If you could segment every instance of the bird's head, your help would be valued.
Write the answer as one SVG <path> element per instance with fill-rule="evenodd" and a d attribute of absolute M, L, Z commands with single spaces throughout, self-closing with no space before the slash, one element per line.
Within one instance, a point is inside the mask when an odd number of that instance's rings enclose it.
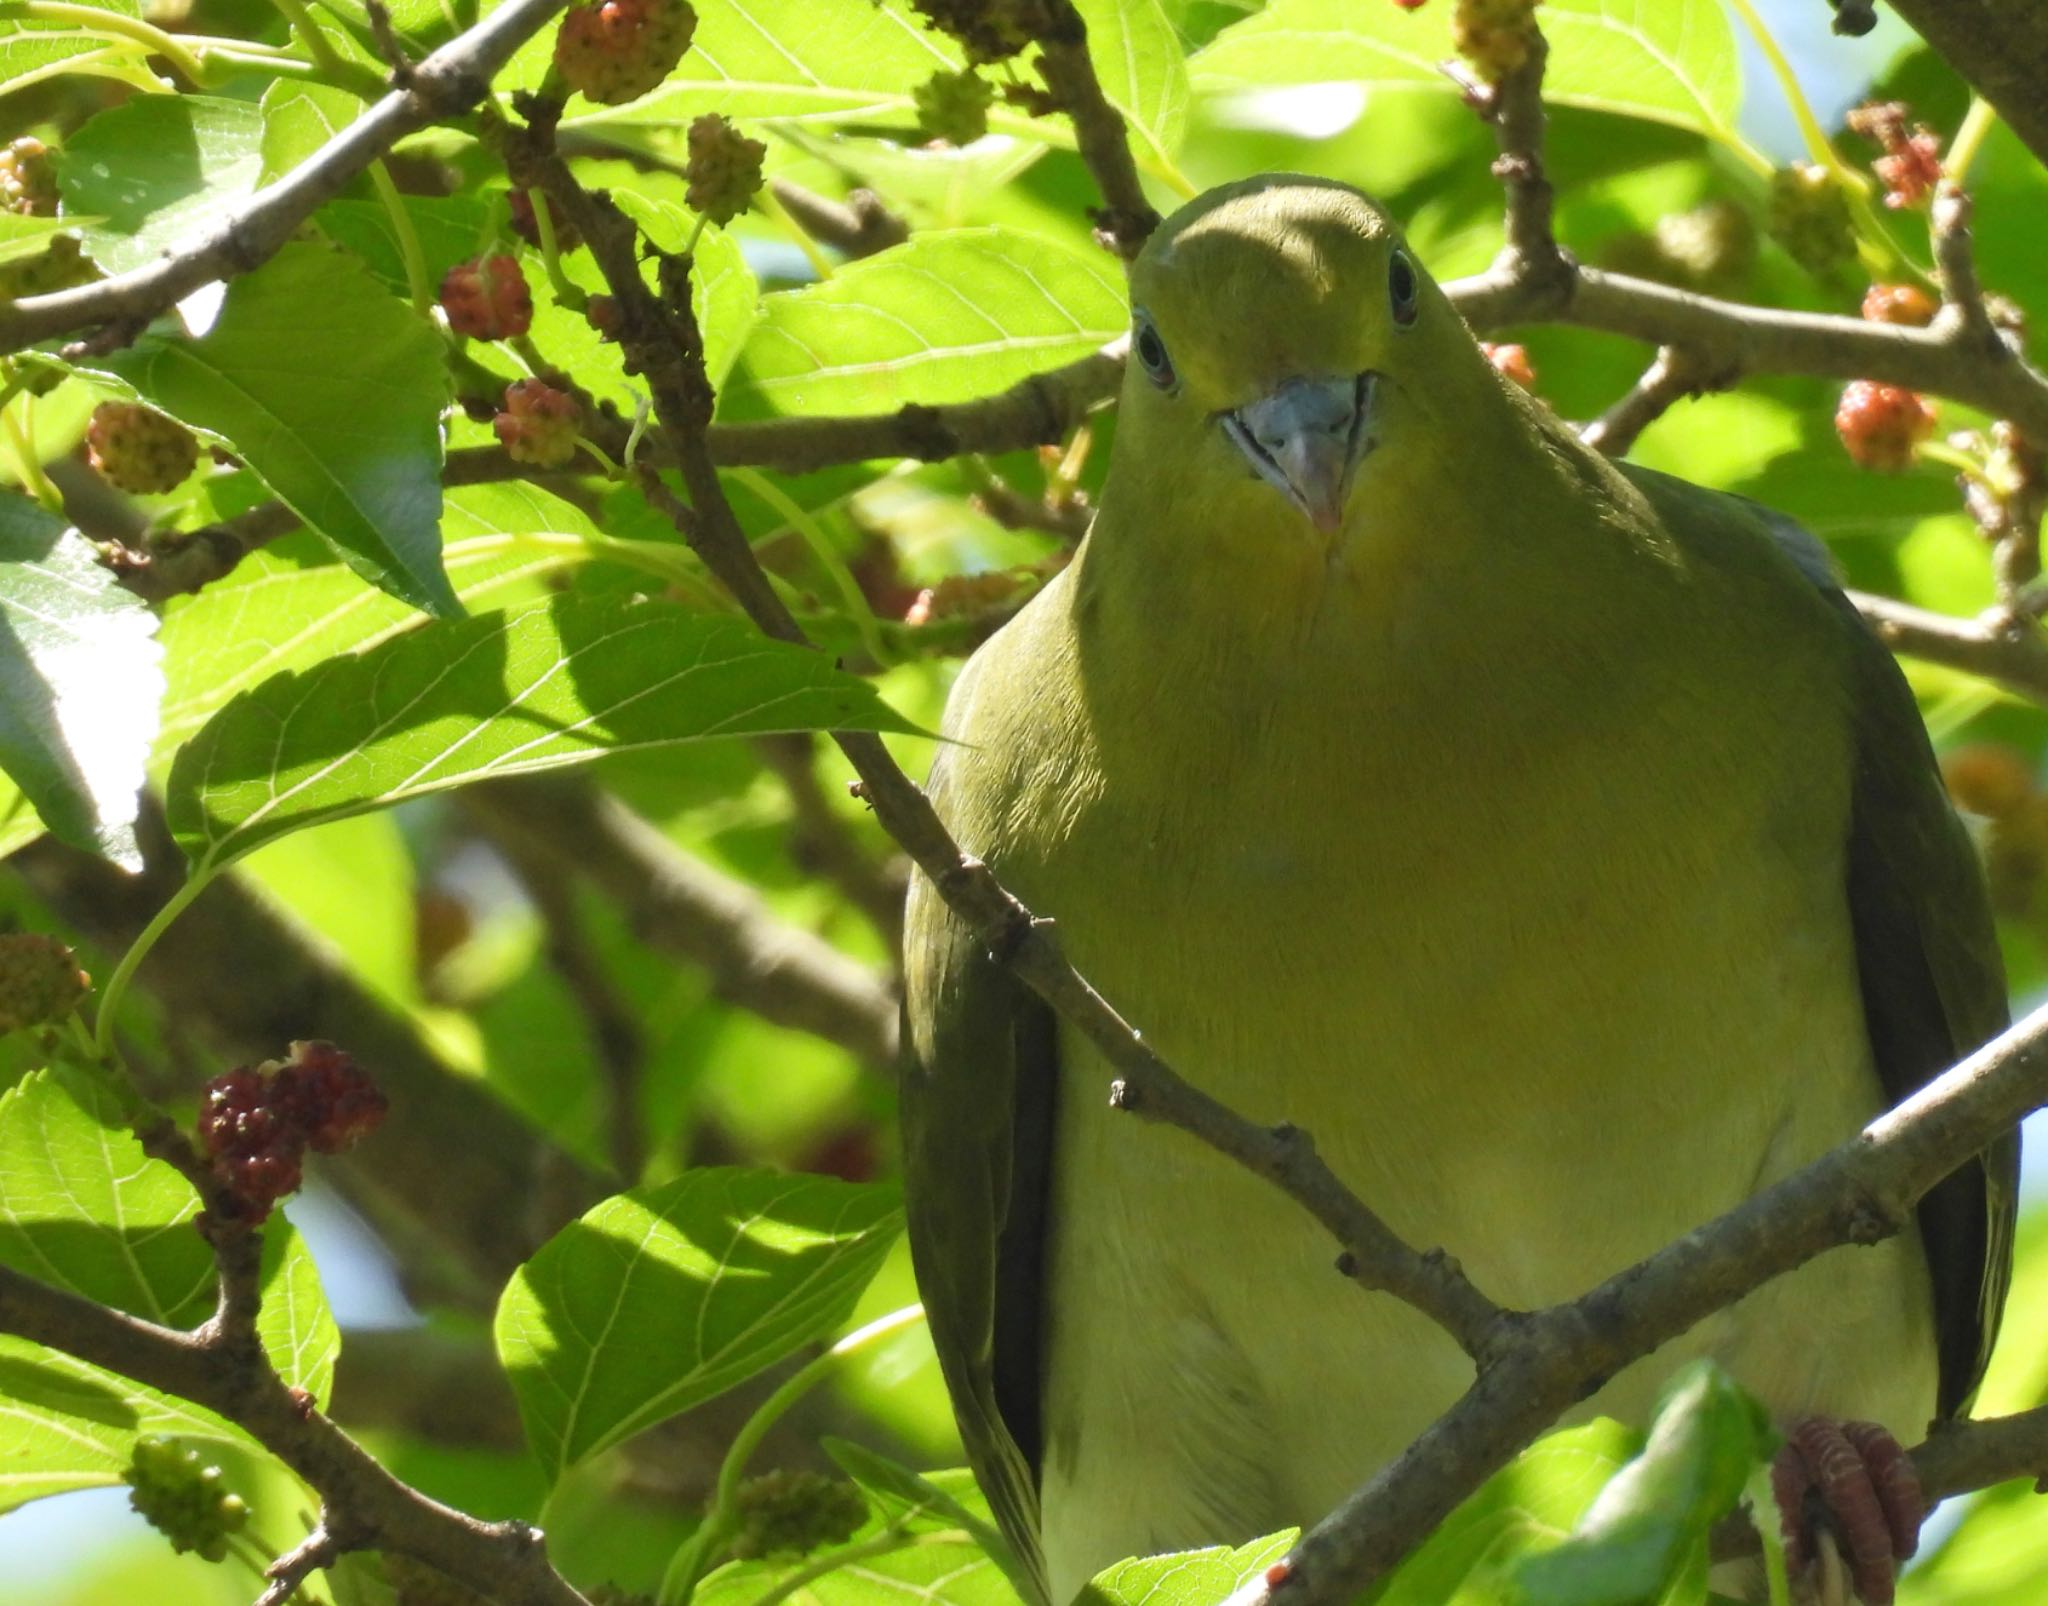
<path fill-rule="evenodd" d="M 1499 387 L 1457 314 L 1374 203 L 1348 185 L 1295 175 L 1270 175 L 1213 190 L 1185 206 L 1158 229 L 1132 268 L 1132 348 L 1120 408 L 1118 449 L 1174 465 L 1176 500 L 1206 509 L 1212 524 L 1268 532 L 1283 523 L 1330 544 L 1361 523 L 1372 489 L 1427 481 L 1443 429 L 1476 385 L 1497 395 Z"/>

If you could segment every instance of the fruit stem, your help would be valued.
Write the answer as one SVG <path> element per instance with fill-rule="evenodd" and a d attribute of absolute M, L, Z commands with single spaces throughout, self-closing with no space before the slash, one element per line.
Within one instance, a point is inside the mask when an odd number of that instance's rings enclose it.
<path fill-rule="evenodd" d="M 422 317 L 429 317 L 436 300 L 435 287 L 430 280 L 422 247 L 410 216 L 384 159 L 378 158 L 369 165 L 368 176 L 389 218 L 404 268 L 410 300 L 415 311 Z"/>
<path fill-rule="evenodd" d="M 925 1319 L 922 1305 L 911 1305 L 886 1314 L 845 1336 L 782 1383 L 740 1428 L 721 1463 L 713 1505 L 700 1526 L 676 1552 L 657 1592 L 658 1606 L 684 1606 L 714 1555 L 723 1547 L 737 1525 L 738 1492 L 749 1461 L 771 1428 L 797 1401 L 826 1379 L 850 1356 Z"/>

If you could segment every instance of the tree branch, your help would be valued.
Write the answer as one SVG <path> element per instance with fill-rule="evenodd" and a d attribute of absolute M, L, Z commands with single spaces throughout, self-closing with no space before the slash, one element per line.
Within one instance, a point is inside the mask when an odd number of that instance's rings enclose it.
<path fill-rule="evenodd" d="M 2048 705 L 2048 641 L 2032 618 L 1997 610 L 1976 620 L 1958 619 L 1870 593 L 1850 592 L 1850 600 L 1891 650 L 1986 678 L 2029 700 Z"/>
<path fill-rule="evenodd" d="M 850 259 L 863 258 L 908 240 L 909 226 L 891 211 L 871 189 L 855 188 L 842 204 L 780 177 L 769 180 L 770 189 L 787 214 L 811 237 L 844 253 Z"/>
<path fill-rule="evenodd" d="M 540 1533 L 521 1522 L 485 1523 L 427 1497 L 397 1479 L 280 1379 L 258 1349 L 254 1366 L 245 1354 L 214 1341 L 207 1327 L 190 1334 L 148 1323 L 0 1266 L 0 1330 L 205 1406 L 243 1429 L 307 1481 L 322 1496 L 328 1559 L 344 1550 L 373 1548 L 403 1553 L 433 1565 L 510 1606 L 590 1606 L 548 1565 Z M 285 1562 L 297 1565 L 297 1550 Z"/>
<path fill-rule="evenodd" d="M 1105 202 L 1093 219 L 1107 242 L 1126 263 L 1136 256 L 1161 219 L 1145 198 L 1130 151 L 1124 120 L 1104 94 L 1088 52 L 1085 23 L 1070 0 L 1059 0 L 1050 7 L 1053 22 L 1037 39 L 1041 52 L 1036 66 L 1047 87 L 1073 124 L 1080 153 Z"/>
<path fill-rule="evenodd" d="M 584 784 L 540 779 L 477 785 L 463 791 L 465 802 L 493 831 L 516 843 L 521 853 L 537 855 L 591 880 L 621 905 L 642 940 L 705 967 L 716 995 L 775 1024 L 814 1035 L 845 1048 L 865 1065 L 887 1071 L 895 1062 L 898 1005 L 885 980 L 822 939 L 778 919 L 755 890 L 693 859 L 620 801 Z"/>
<path fill-rule="evenodd" d="M 1521 1316 L 1513 1344 L 1502 1346 L 1465 1395 L 1406 1450 L 1303 1536 L 1278 1583 L 1257 1582 L 1233 1598 L 1232 1606 L 1337 1606 L 1384 1577 L 1467 1496 L 1576 1402 L 1626 1366 L 1762 1285 L 1835 1246 L 1878 1242 L 1904 1228 L 1920 1195 L 2048 1101 L 2048 1008 L 2037 1012 L 1817 1160 L 1571 1302 Z"/>
<path fill-rule="evenodd" d="M 400 139 L 440 119 L 466 111 L 486 95 L 490 80 L 520 46 L 558 12 L 566 0 L 512 0 L 436 51 L 411 70 L 406 86 L 385 97 L 309 158 L 235 208 L 195 242 L 144 266 L 85 286 L 0 304 L 0 354 L 92 325 L 105 325 L 109 343 L 123 343 L 164 310 L 203 285 L 255 269 L 270 258 L 317 207 L 332 199 Z"/>
<path fill-rule="evenodd" d="M 1609 456 L 1622 457 L 1632 448 L 1641 432 L 1678 402 L 1707 388 L 1719 388 L 1703 376 L 1699 363 L 1678 347 L 1663 347 L 1635 385 L 1598 419 L 1579 430 L 1584 443 Z"/>

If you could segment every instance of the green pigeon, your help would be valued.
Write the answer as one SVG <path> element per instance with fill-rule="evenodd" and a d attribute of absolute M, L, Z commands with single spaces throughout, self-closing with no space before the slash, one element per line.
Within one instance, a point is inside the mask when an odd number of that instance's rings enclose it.
<path fill-rule="evenodd" d="M 1604 458 L 1496 371 L 1370 198 L 1335 182 L 1268 175 L 1208 192 L 1167 220 L 1133 265 L 1131 353 L 1099 513 L 1072 563 L 982 648 L 953 688 L 930 785 L 964 850 L 1056 922 L 1067 956 L 1184 1076 L 1261 1123 L 1292 1121 L 1396 1233 L 1443 1248 L 1497 1301 L 1539 1307 L 1584 1290 L 1819 1155 L 2002 1028 L 2005 990 L 1981 873 L 1891 656 L 1837 591 L 1812 537 L 1767 508 Z M 1441 1330 L 1389 1296 L 1362 1293 L 1331 1270 L 1334 1245 L 1299 1206 L 1181 1133 L 1113 1111 L 1112 1070 L 1015 981 L 922 880 L 908 907 L 905 1167 L 916 1272 L 969 1457 L 1039 1598 L 1061 1604 L 1122 1557 L 1242 1540 L 1314 1520 L 1403 1448 L 1467 1387 L 1471 1363 Z M 1795 1551 L 1845 1554 L 1866 1600 L 1886 1600 L 1921 1513 L 1900 1487 L 1893 1440 L 1963 1407 L 1982 1373 L 2007 1283 L 2017 1166 L 2016 1138 L 1951 1176 L 1922 1202 L 1916 1229 L 1875 1247 L 1830 1253 L 1621 1373 L 1582 1408 L 1637 1422 L 1684 1358 L 1719 1361 L 1798 1436 L 1778 1470 Z M 1802 1491 L 1817 1485 L 1837 1538 L 1816 1543 Z M 1839 1448 L 1875 1505 L 1841 1497 Z"/>

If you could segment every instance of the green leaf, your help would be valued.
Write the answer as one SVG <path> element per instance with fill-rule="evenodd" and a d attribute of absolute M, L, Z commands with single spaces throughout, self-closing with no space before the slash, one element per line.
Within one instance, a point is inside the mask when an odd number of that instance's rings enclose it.
<path fill-rule="evenodd" d="M 1186 132 L 1190 95 L 1186 59 L 1176 32 L 1158 0 L 1076 0 L 1087 30 L 1090 55 L 1107 99 L 1124 115 L 1129 130 L 1158 163 L 1170 163 Z"/>
<path fill-rule="evenodd" d="M 57 234 L 77 228 L 83 220 L 70 217 L 40 217 L 0 211 L 0 264 L 27 259 L 39 255 L 49 247 Z"/>
<path fill-rule="evenodd" d="M 450 267 L 477 254 L 486 218 L 486 204 L 475 195 L 440 196 L 401 196 L 401 205 L 419 243 L 430 283 L 437 285 Z M 360 256 L 373 274 L 394 296 L 409 294 L 402 249 L 390 212 L 380 201 L 343 199 L 331 202 L 315 214 L 315 223 L 336 243 Z M 567 371 L 581 372 L 572 362 Z"/>
<path fill-rule="evenodd" d="M 1742 93 L 1734 36 L 1718 0 L 1548 0 L 1539 19 L 1552 47 L 1544 85 L 1547 100 L 1674 124 L 1731 142 Z M 1454 58 L 1450 7 L 1437 5 L 1410 12 L 1382 3 L 1356 4 L 1351 0 L 1276 0 L 1264 10 L 1224 30 L 1188 63 L 1195 92 L 1210 95 L 1290 84 L 1336 81 L 1451 89 L 1438 64 Z"/>
<path fill-rule="evenodd" d="M 93 1077 L 69 1069 L 33 1072 L 0 1098 L 0 1262 L 46 1283 L 166 1326 L 190 1328 L 213 1312 L 215 1288 L 213 1256 L 193 1224 L 201 1205 L 191 1186 L 168 1164 L 146 1156 L 108 1091 Z M 325 1398 L 340 1340 L 309 1255 L 290 1224 L 276 1220 L 266 1228 L 259 1331 L 284 1380 Z"/>
<path fill-rule="evenodd" d="M 929 1531 L 920 1527 L 901 1535 L 901 1547 L 851 1562 L 806 1583 L 797 1599 L 809 1606 L 904 1606 L 905 1598 L 931 1606 L 1017 1606 L 1019 1597 L 993 1559 L 960 1530 Z M 802 1564 L 784 1559 L 734 1562 L 709 1573 L 692 1596 L 692 1606 L 752 1606 Z M 990 1527 L 987 1504 L 964 1468 L 931 1473 L 922 1481 L 958 1508 L 974 1528 Z M 888 1516 L 877 1512 L 854 1534 L 848 1549 L 884 1536 Z"/>
<path fill-rule="evenodd" d="M 267 550 L 257 550 L 198 594 L 172 602 L 161 632 L 166 676 L 162 730 L 151 765 L 162 770 L 182 744 L 233 697 L 283 671 L 304 669 L 341 654 L 358 652 L 427 623 L 418 612 L 385 593 L 368 588 L 344 565 L 305 567 Z M 598 532 L 586 515 L 560 498 L 520 481 L 451 489 L 443 518 L 446 572 L 459 604 L 470 610 L 502 609 L 542 598 L 549 578 L 589 560 Z"/>
<path fill-rule="evenodd" d="M 602 122 L 684 125 L 704 112 L 717 111 L 735 118 L 773 118 L 817 122 L 896 122 L 908 128 L 914 117 L 911 90 L 934 72 L 960 66 L 957 49 L 925 30 L 900 0 L 727 0 L 700 8 L 692 44 L 661 90 L 620 108 L 581 112 L 563 120 L 566 128 Z"/>
<path fill-rule="evenodd" d="M 869 1496 L 871 1505 L 885 1523 L 928 1530 L 954 1527 L 965 1531 L 991 1556 L 999 1555 L 1005 1547 L 997 1528 L 985 1515 L 978 1515 L 936 1482 L 861 1444 L 828 1436 L 820 1440 L 821 1449 Z"/>
<path fill-rule="evenodd" d="M 1093 351 L 1122 331 L 1128 318 L 1122 277 L 1108 254 L 1077 252 L 1015 229 L 989 227 L 928 233 L 842 269 L 827 281 L 762 297 L 761 314 L 727 385 L 724 401 L 731 417 L 800 413 L 874 413 L 913 403 L 934 405 L 972 398 Z"/>
<path fill-rule="evenodd" d="M 289 244 L 260 270 L 231 284 L 217 322 L 203 339 L 152 332 L 128 350 L 93 360 L 156 406 L 235 451 L 258 478 L 364 578 L 428 613 L 446 616 L 460 612 L 440 563 L 440 415 L 449 395 L 440 342 L 431 327 L 389 294 L 352 258 L 321 245 Z"/>
<path fill-rule="evenodd" d="M 1773 1441 L 1764 1409 L 1712 1362 L 1700 1359 L 1677 1374 L 1666 1389 L 1642 1452 L 1607 1483 L 1564 1543 L 1522 1561 L 1515 1576 L 1529 1606 L 1632 1606 L 1658 1600 L 1675 1583 L 1701 1572 L 1707 1531 L 1732 1509 L 1750 1475 Z"/>
<path fill-rule="evenodd" d="M 1499 1606 L 1511 1593 L 1510 1572 L 1519 1556 L 1560 1541 L 1616 1471 L 1639 1450 L 1641 1435 L 1609 1419 L 1603 1419 L 1547 1436 L 1490 1479 L 1430 1536 L 1371 1599 L 1372 1606 Z"/>
<path fill-rule="evenodd" d="M 1077 1606 L 1210 1606 L 1225 1599 L 1286 1555 L 1299 1535 L 1299 1529 L 1289 1529 L 1234 1548 L 1223 1546 L 1124 1561 L 1098 1574 L 1078 1597 Z"/>
<path fill-rule="evenodd" d="M 100 218 L 79 231 L 88 256 L 109 273 L 139 268 L 214 228 L 235 204 L 254 192 L 262 177 L 262 115 L 245 102 L 182 94 L 140 96 L 91 118 L 66 143 L 58 158 L 58 179 L 64 210 Z"/>
<path fill-rule="evenodd" d="M 148 70 L 140 47 L 132 41 L 110 41 L 105 35 L 74 27 L 37 28 L 18 20 L 9 20 L 7 36 L 0 37 L 0 92 L 16 93 L 46 79 L 62 75 L 98 76 L 128 83 L 147 93 L 158 93 L 171 86 Z"/>
<path fill-rule="evenodd" d="M 735 1385 L 840 1324 L 901 1227 L 896 1190 L 814 1176 L 711 1167 L 609 1199 L 557 1234 L 513 1277 L 499 1303 L 495 1326 L 498 1351 L 512 1381 L 529 1440 L 551 1480 L 589 1456 Z"/>
<path fill-rule="evenodd" d="M 278 676 L 230 701 L 178 755 L 166 790 L 169 825 L 200 875 L 287 831 L 490 777 L 558 768 L 611 752 L 664 748 L 709 737 L 820 729 L 908 730 L 866 683 L 846 674 L 814 651 L 771 640 L 741 620 L 704 617 L 664 601 L 570 595 L 519 611 L 434 623 L 352 656 Z"/>
<path fill-rule="evenodd" d="M 291 171 L 354 121 L 361 113 L 364 105 L 355 96 L 326 84 L 279 78 L 266 89 L 259 103 L 261 117 L 260 154 L 263 180 L 267 182 Z"/>
<path fill-rule="evenodd" d="M 0 1335 L 0 1513 L 47 1495 L 119 1483 L 135 1438 L 146 1433 L 233 1444 L 249 1444 L 245 1436 L 212 1413 L 66 1355 L 14 1337 Z"/>
<path fill-rule="evenodd" d="M 0 492 L 0 766 L 34 806 L 46 826 L 60 838 L 134 868 L 141 863 L 133 834 L 144 763 L 155 729 L 163 680 L 153 614 L 100 564 L 83 538 L 24 496 Z"/>

